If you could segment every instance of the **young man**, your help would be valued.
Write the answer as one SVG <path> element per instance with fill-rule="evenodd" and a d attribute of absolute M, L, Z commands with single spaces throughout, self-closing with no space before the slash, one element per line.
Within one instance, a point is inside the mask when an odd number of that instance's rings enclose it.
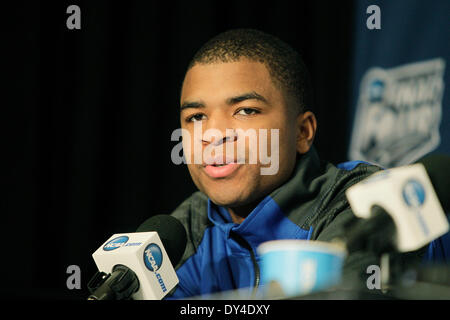
<path fill-rule="evenodd" d="M 302 239 L 331 241 L 345 234 L 347 224 L 355 218 L 345 197 L 345 189 L 381 169 L 376 166 L 360 162 L 354 162 L 342 169 L 320 159 L 313 145 L 317 124 L 312 108 L 310 82 L 306 68 L 299 55 L 285 43 L 272 36 L 256 30 L 240 29 L 223 33 L 210 40 L 195 54 L 187 70 L 181 90 L 180 109 L 181 126 L 185 131 L 183 138 L 183 149 L 192 178 L 199 190 L 181 204 L 172 214 L 184 224 L 188 237 L 188 243 L 182 260 L 176 267 L 180 283 L 170 297 L 181 298 L 247 287 L 252 288 L 259 286 L 259 258 L 255 250 L 262 242 L 278 239 Z M 380 264 L 373 255 L 362 252 L 348 257 L 344 272 L 364 273 L 369 264 Z M 272 162 L 262 161 L 262 156 L 244 133 L 256 133 L 259 149 L 265 151 Z M 211 128 L 222 135 L 204 135 Z M 239 142 L 245 142 L 245 150 L 239 153 Z M 199 154 L 207 155 L 202 158 L 195 157 Z M 256 155 L 257 161 L 249 160 Z"/>

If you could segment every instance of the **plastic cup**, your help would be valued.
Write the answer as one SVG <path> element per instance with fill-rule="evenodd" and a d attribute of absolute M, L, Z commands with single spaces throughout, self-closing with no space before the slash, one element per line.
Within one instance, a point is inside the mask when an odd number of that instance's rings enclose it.
<path fill-rule="evenodd" d="M 261 259 L 261 283 L 264 291 L 263 295 L 269 296 L 275 293 L 270 291 L 276 288 L 278 293 L 281 291 L 284 296 L 290 296 L 303 295 L 328 288 L 338 284 L 341 278 L 343 262 L 347 254 L 344 246 L 338 244 L 320 241 L 302 240 L 276 240 L 263 243 L 256 249 Z"/>

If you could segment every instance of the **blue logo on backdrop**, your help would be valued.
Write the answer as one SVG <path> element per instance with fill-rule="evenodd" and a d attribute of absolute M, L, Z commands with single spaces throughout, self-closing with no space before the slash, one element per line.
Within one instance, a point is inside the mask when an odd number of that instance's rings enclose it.
<path fill-rule="evenodd" d="M 151 243 L 145 248 L 143 257 L 145 265 L 150 271 L 155 272 L 160 268 L 162 264 L 163 256 L 162 252 L 160 248 L 157 244 L 153 243 Z"/>
<path fill-rule="evenodd" d="M 129 239 L 129 237 L 127 236 L 121 236 L 111 240 L 107 243 L 104 245 L 103 250 L 107 251 L 111 251 L 119 248 L 123 246 Z"/>
<path fill-rule="evenodd" d="M 412 179 L 409 179 L 403 187 L 402 194 L 405 201 L 408 206 L 414 208 L 418 208 L 423 205 L 423 204 L 425 200 L 425 191 L 421 183 L 416 180 Z"/>
<path fill-rule="evenodd" d="M 379 79 L 374 79 L 376 80 L 372 81 L 369 87 L 369 101 L 372 103 L 378 102 L 382 102 L 383 100 L 384 93 L 385 87 L 385 82 Z"/>

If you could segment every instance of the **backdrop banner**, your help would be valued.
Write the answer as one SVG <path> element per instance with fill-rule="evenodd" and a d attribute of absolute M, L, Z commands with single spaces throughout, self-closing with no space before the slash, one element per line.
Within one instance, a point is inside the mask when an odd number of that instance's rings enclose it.
<path fill-rule="evenodd" d="M 449 36 L 450 24 L 449 16 L 450 8 L 450 1 L 397 0 L 393 1 L 372 1 L 356 1 L 355 20 L 355 33 L 353 54 L 351 123 L 353 123 L 350 138 L 348 156 L 351 160 L 363 160 L 377 164 L 387 168 L 409 164 L 429 153 L 437 152 L 450 154 L 450 93 L 445 84 L 449 83 L 450 40 Z"/>

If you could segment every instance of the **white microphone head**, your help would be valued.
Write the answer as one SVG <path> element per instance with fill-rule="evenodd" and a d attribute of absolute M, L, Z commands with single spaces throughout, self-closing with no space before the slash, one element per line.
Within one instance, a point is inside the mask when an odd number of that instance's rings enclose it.
<path fill-rule="evenodd" d="M 157 232 L 138 232 L 132 233 L 114 234 L 100 247 L 92 255 L 99 270 L 107 273 L 111 273 L 115 265 L 124 265 L 133 271 L 139 280 L 139 289 L 131 297 L 136 300 L 160 300 L 174 288 L 178 283 L 178 278 L 171 262 Z"/>
<path fill-rule="evenodd" d="M 416 250 L 449 231 L 448 222 L 432 184 L 423 164 L 417 164 L 395 168 L 378 172 L 347 189 L 346 196 L 355 215 L 362 218 L 369 218 L 373 206 L 378 205 L 391 215 L 396 226 L 397 234 L 396 246 L 399 251 L 406 252 Z"/>

